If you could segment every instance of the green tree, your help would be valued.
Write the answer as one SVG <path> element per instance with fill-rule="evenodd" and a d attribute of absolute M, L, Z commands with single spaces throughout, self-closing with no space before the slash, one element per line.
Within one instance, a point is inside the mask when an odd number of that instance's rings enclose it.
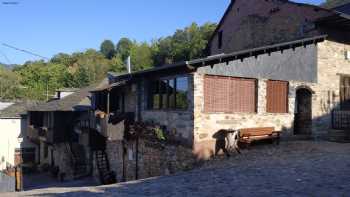
<path fill-rule="evenodd" d="M 3 99 L 16 99 L 21 97 L 23 92 L 23 87 L 21 87 L 20 82 L 20 76 L 16 74 L 16 73 L 1 66 L 0 67 L 0 98 Z"/>
<path fill-rule="evenodd" d="M 140 44 L 134 44 L 130 52 L 132 68 L 132 71 L 137 71 L 144 70 L 153 66 L 152 50 L 150 46 L 146 43 L 142 43 Z"/>
<path fill-rule="evenodd" d="M 152 44 L 153 54 L 153 59 L 156 65 L 160 65 L 172 63 L 179 61 L 188 60 L 205 56 L 205 49 L 212 34 L 216 28 L 216 24 L 212 23 L 206 23 L 202 26 L 198 26 L 196 23 L 192 23 L 191 25 L 183 29 L 178 30 L 171 36 L 165 37 L 167 38 L 162 38 Z"/>
<path fill-rule="evenodd" d="M 68 67 L 71 66 L 73 66 L 76 61 L 76 59 L 74 59 L 71 55 L 64 53 L 60 53 L 56 55 L 52 58 L 51 58 L 50 62 L 53 63 L 58 64 L 62 64 Z"/>
<path fill-rule="evenodd" d="M 326 0 L 326 2 L 322 4 L 321 5 L 326 8 L 332 8 L 343 5 L 344 4 L 350 3 L 350 0 Z"/>
<path fill-rule="evenodd" d="M 81 88 L 84 87 L 88 86 L 90 84 L 90 80 L 89 73 L 87 69 L 88 68 L 80 67 L 77 72 L 74 76 L 75 83 L 75 87 Z"/>
<path fill-rule="evenodd" d="M 134 44 L 135 43 L 130 40 L 131 39 L 125 38 L 121 38 L 117 44 L 116 49 L 117 54 L 119 54 L 120 55 L 122 60 L 125 61 L 128 57 L 129 55 L 130 57 L 130 52 Z"/>
<path fill-rule="evenodd" d="M 118 73 L 122 73 L 126 72 L 126 67 L 125 63 L 122 59 L 120 54 L 117 54 L 111 61 L 111 66 L 109 71 L 110 71 Z"/>
<path fill-rule="evenodd" d="M 100 47 L 100 52 L 108 59 L 112 59 L 115 54 L 115 48 L 114 43 L 110 40 L 107 40 L 103 41 Z"/>

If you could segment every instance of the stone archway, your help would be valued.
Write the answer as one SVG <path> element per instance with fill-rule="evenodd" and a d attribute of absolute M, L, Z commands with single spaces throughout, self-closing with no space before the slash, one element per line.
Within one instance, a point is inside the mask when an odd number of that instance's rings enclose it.
<path fill-rule="evenodd" d="M 306 87 L 301 87 L 297 89 L 296 94 L 296 101 L 295 105 L 296 109 L 295 115 L 294 126 L 294 134 L 297 135 L 311 135 L 312 133 L 312 93 L 313 93 L 311 89 Z"/>

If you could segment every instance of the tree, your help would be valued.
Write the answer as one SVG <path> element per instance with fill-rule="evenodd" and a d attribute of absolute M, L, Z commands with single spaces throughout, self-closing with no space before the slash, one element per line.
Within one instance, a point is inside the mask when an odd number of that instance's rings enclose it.
<path fill-rule="evenodd" d="M 206 23 L 202 26 L 198 26 L 196 23 L 192 23 L 191 25 L 183 29 L 178 30 L 171 36 L 164 38 L 159 39 L 156 43 L 154 43 L 152 48 L 155 51 L 153 56 L 154 62 L 158 65 L 166 64 L 181 61 L 202 57 L 206 55 L 204 50 L 206 47 L 210 38 L 216 27 L 216 24 L 212 23 Z"/>
<path fill-rule="evenodd" d="M 344 4 L 350 3 L 350 0 L 326 0 L 326 2 L 322 4 L 321 5 L 326 8 L 332 8 L 343 5 Z"/>
<path fill-rule="evenodd" d="M 115 54 L 115 50 L 114 43 L 110 40 L 107 40 L 103 41 L 100 47 L 100 52 L 108 59 L 112 59 Z"/>
<path fill-rule="evenodd" d="M 10 70 L 9 70 L 2 66 L 0 66 L 0 98 L 3 99 L 16 99 L 21 97 L 23 92 L 23 89 L 21 89 L 20 82 L 20 76 Z"/>
<path fill-rule="evenodd" d="M 89 73 L 87 69 L 83 67 L 80 67 L 77 72 L 74 76 L 75 83 L 75 87 L 76 87 L 80 88 L 85 87 L 89 85 L 91 81 L 90 80 Z"/>
<path fill-rule="evenodd" d="M 150 46 L 146 43 L 142 43 L 140 44 L 134 44 L 131 49 L 130 54 L 131 57 L 132 71 L 138 71 L 153 67 L 152 51 Z"/>
<path fill-rule="evenodd" d="M 122 59 L 120 54 L 117 54 L 111 61 L 111 66 L 109 71 L 115 72 L 117 73 L 121 73 L 126 72 L 126 66 L 123 60 Z"/>
<path fill-rule="evenodd" d="M 74 59 L 71 55 L 64 53 L 60 53 L 56 55 L 52 58 L 51 58 L 50 62 L 53 63 L 58 64 L 62 64 L 68 67 L 73 66 L 76 61 L 76 59 Z"/>
<path fill-rule="evenodd" d="M 126 38 L 121 38 L 117 44 L 116 49 L 117 54 L 119 54 L 122 60 L 125 61 L 130 55 L 131 48 L 132 48 L 134 44 L 130 39 Z"/>
<path fill-rule="evenodd" d="M 177 30 L 173 35 L 163 38 L 155 39 L 151 43 L 145 42 L 137 42 L 127 38 L 121 38 L 115 47 L 111 40 L 106 40 L 101 44 L 100 51 L 93 49 L 88 50 L 71 54 L 59 53 L 47 62 L 42 60 L 38 61 L 29 61 L 22 65 L 18 65 L 11 70 L 0 66 L 0 73 L 1 95 L 5 98 L 13 99 L 22 98 L 45 100 L 47 87 L 51 96 L 57 89 L 64 88 L 81 88 L 100 81 L 105 78 L 108 71 L 120 73 L 126 73 L 126 67 L 125 63 L 128 56 L 131 56 L 132 70 L 138 71 L 150 68 L 156 65 L 170 64 L 179 61 L 187 60 L 205 56 L 204 50 L 217 24 L 207 23 L 201 26 L 194 23 L 185 28 Z"/>

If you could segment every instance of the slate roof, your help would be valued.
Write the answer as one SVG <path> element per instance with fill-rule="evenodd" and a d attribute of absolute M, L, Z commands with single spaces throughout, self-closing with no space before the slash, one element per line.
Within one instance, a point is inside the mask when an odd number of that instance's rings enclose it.
<path fill-rule="evenodd" d="M 160 67 L 156 67 L 151 69 L 140 71 L 129 74 L 121 75 L 114 75 L 114 84 L 109 86 L 112 87 L 120 82 L 128 80 L 132 81 L 140 77 L 146 77 L 153 76 L 160 73 L 172 73 L 180 70 L 187 72 L 193 72 L 196 68 L 226 62 L 237 60 L 241 60 L 242 61 L 247 58 L 255 56 L 256 57 L 263 54 L 268 54 L 273 52 L 286 50 L 313 44 L 318 44 L 316 43 L 323 42 L 327 37 L 327 35 L 323 35 L 319 36 L 314 36 L 314 37 L 297 40 L 290 42 L 285 42 L 277 44 L 272 45 L 268 45 L 261 47 L 244 50 L 239 51 L 228 54 L 220 54 L 203 58 L 188 61 L 184 61 L 169 65 L 165 65 Z M 114 73 L 110 73 L 111 75 Z"/>
<path fill-rule="evenodd" d="M 26 114 L 27 110 L 32 107 L 39 104 L 41 102 L 37 101 L 25 101 L 21 102 L 15 103 L 4 109 L 0 111 L 0 118 L 18 118 L 22 116 L 20 115 Z"/>
<path fill-rule="evenodd" d="M 28 110 L 29 111 L 37 111 L 41 112 L 56 111 L 85 111 L 90 109 L 91 107 L 91 97 L 90 99 L 91 94 L 90 91 L 96 88 L 101 87 L 107 84 L 108 82 L 109 81 L 105 80 L 103 82 L 96 84 L 90 86 L 79 90 L 76 92 L 59 100 L 55 100 L 39 105 L 33 107 Z"/>
<path fill-rule="evenodd" d="M 350 15 L 350 3 L 346 3 L 348 4 L 344 4 L 340 6 L 333 8 L 335 10 L 339 12 L 344 13 Z"/>

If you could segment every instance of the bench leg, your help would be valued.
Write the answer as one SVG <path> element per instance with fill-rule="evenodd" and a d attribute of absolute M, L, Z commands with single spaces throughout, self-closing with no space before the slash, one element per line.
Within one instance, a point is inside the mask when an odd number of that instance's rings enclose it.
<path fill-rule="evenodd" d="M 280 145 L 280 137 L 278 136 L 275 141 L 276 141 L 276 145 Z"/>

